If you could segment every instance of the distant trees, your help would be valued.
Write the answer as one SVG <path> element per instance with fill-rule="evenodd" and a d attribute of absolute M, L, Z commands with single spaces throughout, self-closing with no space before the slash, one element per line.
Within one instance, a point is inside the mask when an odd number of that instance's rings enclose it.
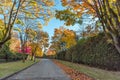
<path fill-rule="evenodd" d="M 13 29 L 14 25 L 15 26 L 14 24 L 21 24 L 25 21 L 20 20 L 23 18 L 31 19 L 35 20 L 33 19 L 38 19 L 39 21 L 39 19 L 43 20 L 44 24 L 48 24 L 47 23 L 52 17 L 53 16 L 52 13 L 53 10 L 51 10 L 52 6 L 54 6 L 54 1 L 52 0 L 4 0 L 0 1 L 0 16 L 1 14 L 0 23 L 0 33 L 2 36 L 0 38 L 0 47 L 11 38 L 11 33 Z"/>
<path fill-rule="evenodd" d="M 38 56 L 40 57 L 43 56 L 44 53 L 49 44 L 49 42 L 48 44 L 49 38 L 48 33 L 41 30 L 37 30 L 39 31 L 36 31 L 36 35 L 33 39 L 33 40 L 29 42 L 31 42 L 30 46 L 32 47 L 31 58 L 31 60 L 35 60 L 35 57 Z M 30 34 L 29 33 L 29 35 L 30 35 Z M 32 34 L 31 33 L 31 35 L 32 35 Z"/>
<path fill-rule="evenodd" d="M 19 33 L 19 37 L 21 44 L 20 45 L 20 49 L 21 49 L 23 54 L 26 54 L 26 52 L 24 52 L 24 48 L 25 49 L 29 47 L 31 47 L 31 51 L 29 55 L 31 55 L 31 60 L 34 60 L 35 62 L 35 57 L 38 56 L 42 56 L 43 54 L 43 52 L 44 48 L 48 47 L 49 43 L 48 45 L 48 36 L 49 38 L 48 33 L 45 32 L 41 30 L 42 26 L 43 25 L 36 20 L 26 19 L 25 17 L 23 24 L 25 25 L 20 24 L 16 24 L 18 25 L 13 29 L 15 30 Z M 24 55 L 23 57 L 23 62 L 24 60 Z"/>

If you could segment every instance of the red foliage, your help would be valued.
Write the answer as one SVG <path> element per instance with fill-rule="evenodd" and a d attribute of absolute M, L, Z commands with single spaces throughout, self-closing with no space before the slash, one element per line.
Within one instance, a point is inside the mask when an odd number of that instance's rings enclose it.
<path fill-rule="evenodd" d="M 24 53 L 29 54 L 31 53 L 31 47 L 27 46 L 29 47 L 25 47 L 23 52 L 20 48 L 18 52 L 20 53 Z"/>

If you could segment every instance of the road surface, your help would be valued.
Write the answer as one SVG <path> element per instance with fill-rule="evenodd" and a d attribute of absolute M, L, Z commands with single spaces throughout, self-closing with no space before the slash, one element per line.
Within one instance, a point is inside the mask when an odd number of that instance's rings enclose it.
<path fill-rule="evenodd" d="M 19 73 L 14 75 L 11 77 L 10 77 L 7 79 L 5 80 L 71 80 L 68 75 L 65 74 L 64 71 L 51 61 L 52 60 L 46 59 L 42 59 L 41 61 L 27 69 Z"/>

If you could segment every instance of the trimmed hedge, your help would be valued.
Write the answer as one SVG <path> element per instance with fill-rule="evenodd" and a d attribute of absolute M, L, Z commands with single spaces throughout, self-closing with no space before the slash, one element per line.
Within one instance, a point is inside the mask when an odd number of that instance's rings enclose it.
<path fill-rule="evenodd" d="M 27 54 L 15 53 L 14 53 L 11 51 L 10 51 L 9 47 L 9 43 L 5 43 L 3 46 L 3 47 L 0 51 L 0 62 L 11 61 L 22 60 L 24 55 L 25 58 L 27 58 Z"/>
<path fill-rule="evenodd" d="M 7 57 L 6 54 L 0 53 L 0 62 L 11 61 L 22 60 L 24 55 L 26 59 L 27 58 L 27 54 L 15 53 L 11 53 L 7 54 Z"/>
<path fill-rule="evenodd" d="M 116 49 L 115 48 L 112 44 L 106 42 L 106 39 L 104 35 L 103 34 L 104 33 L 99 34 L 98 36 L 85 39 L 83 39 L 79 41 L 78 40 L 78 44 L 65 51 L 63 51 L 56 54 L 58 55 L 55 55 L 57 59 L 65 60 L 78 63 L 86 64 L 92 66 L 101 68 L 111 70 L 120 70 L 120 56 Z"/>

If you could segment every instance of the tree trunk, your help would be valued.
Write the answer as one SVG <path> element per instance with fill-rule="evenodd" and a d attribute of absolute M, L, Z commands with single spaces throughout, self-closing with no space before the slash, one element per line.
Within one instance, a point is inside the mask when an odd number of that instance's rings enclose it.
<path fill-rule="evenodd" d="M 34 52 L 32 56 L 34 57 L 34 60 L 32 61 L 35 61 L 36 55 L 36 50 L 38 46 L 36 46 L 34 50 Z"/>
<path fill-rule="evenodd" d="M 25 63 L 25 57 L 23 53 L 23 63 Z"/>
<path fill-rule="evenodd" d="M 34 54 L 34 63 L 36 60 L 36 54 Z"/>
<path fill-rule="evenodd" d="M 34 56 L 34 63 L 36 60 L 36 56 Z"/>
<path fill-rule="evenodd" d="M 120 36 L 117 36 L 112 34 L 112 38 L 113 38 L 114 45 L 119 53 L 120 56 Z"/>
<path fill-rule="evenodd" d="M 32 61 L 33 60 L 34 54 L 32 51 L 31 60 Z"/>
<path fill-rule="evenodd" d="M 7 63 L 8 61 L 8 54 L 6 52 L 5 57 Z"/>
<path fill-rule="evenodd" d="M 71 60 L 73 64 L 73 53 L 72 51 L 71 56 L 72 60 Z"/>

